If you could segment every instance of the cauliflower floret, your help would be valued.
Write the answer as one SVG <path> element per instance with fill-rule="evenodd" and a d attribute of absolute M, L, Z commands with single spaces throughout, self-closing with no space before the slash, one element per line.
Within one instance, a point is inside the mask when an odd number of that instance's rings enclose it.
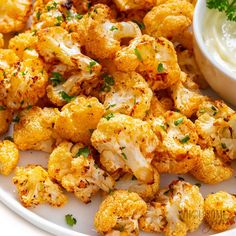
<path fill-rule="evenodd" d="M 0 143 L 0 173 L 4 175 L 9 175 L 17 165 L 19 158 L 19 152 L 16 146 L 13 142 L 6 140 L 1 142 Z"/>
<path fill-rule="evenodd" d="M 10 32 L 19 31 L 23 29 L 31 12 L 32 2 L 31 0 L 10 0 L 4 1 L 6 0 L 1 0 L 0 3 L 0 19 L 1 17 L 0 26 L 0 32 L 3 33 L 8 33 Z"/>
<path fill-rule="evenodd" d="M 167 236 L 175 235 L 182 236 L 186 235 L 188 231 L 192 232 L 196 230 L 202 222 L 204 215 L 204 200 L 200 192 L 198 187 L 183 181 L 174 181 L 170 184 L 169 189 L 167 189 L 160 191 L 156 198 L 156 200 L 148 205 L 148 209 L 146 214 L 140 218 L 139 223 L 141 229 L 148 232 L 163 232 Z"/>
<path fill-rule="evenodd" d="M 26 167 L 17 167 L 15 176 L 13 178 L 13 183 L 16 185 L 21 203 L 26 207 L 33 207 L 41 203 L 48 203 L 55 207 L 59 207 L 65 204 L 67 200 L 66 196 L 65 196 L 59 186 L 51 181 L 46 170 L 39 166 L 33 165 L 29 165 Z"/>
<path fill-rule="evenodd" d="M 186 1 L 179 1 L 171 0 L 153 8 L 146 15 L 143 20 L 147 34 L 148 34 L 156 38 L 160 37 L 164 37 L 168 39 L 173 41 L 177 41 L 181 43 L 185 46 L 189 47 L 189 41 L 184 39 L 187 37 L 191 41 L 191 34 L 188 29 L 192 23 L 193 14 L 194 10 L 194 6 L 190 3 Z M 193 45 L 191 43 L 190 47 Z"/>
<path fill-rule="evenodd" d="M 104 107 L 111 112 L 124 114 L 132 116 L 136 118 L 144 119 L 147 111 L 149 110 L 152 97 L 153 94 L 147 83 L 142 76 L 135 72 L 125 73 L 121 72 L 117 72 L 113 74 L 112 73 L 112 77 L 108 75 L 103 76 L 106 84 L 106 80 L 112 80 L 114 77 L 114 84 L 111 88 L 107 87 L 111 90 L 106 94 L 104 103 Z"/>
<path fill-rule="evenodd" d="M 205 213 L 205 220 L 206 222 L 213 230 L 218 231 L 224 231 L 230 228 L 230 226 L 234 224 L 234 219 L 236 215 L 236 197 L 232 195 L 227 193 L 228 192 L 219 191 L 219 192 L 212 194 L 210 194 L 206 197 L 204 205 Z"/>
<path fill-rule="evenodd" d="M 149 9 L 155 5 L 155 1 L 157 0 L 114 0 L 115 3 L 120 11 L 139 10 L 137 9 Z"/>
<path fill-rule="evenodd" d="M 28 50 L 32 50 L 35 49 L 36 45 L 38 41 L 38 37 L 31 32 L 30 31 L 26 31 L 26 32 L 20 34 L 15 36 L 16 37 L 11 38 L 9 42 L 8 48 L 13 50 L 16 54 L 18 57 L 22 59 L 23 55 L 24 55 L 24 51 Z"/>
<path fill-rule="evenodd" d="M 181 81 L 178 82 L 171 87 L 172 94 L 171 94 L 175 104 L 175 108 L 177 109 L 183 114 L 188 117 L 190 117 L 198 111 L 199 107 L 206 98 L 206 97 L 201 94 L 200 95 L 200 90 L 198 88 L 197 84 L 196 84 L 189 78 L 188 78 L 186 74 L 182 72 L 181 75 Z"/>
<path fill-rule="evenodd" d="M 107 173 L 97 166 L 92 156 L 92 152 L 90 148 L 83 145 L 79 143 L 75 145 L 71 143 L 67 142 L 63 142 L 55 149 L 50 156 L 48 166 L 49 177 L 53 178 L 63 186 L 66 190 L 75 194 L 75 196 L 85 203 L 89 203 L 91 200 L 91 196 L 93 195 L 101 189 L 104 191 L 108 192 L 112 190 L 114 186 L 114 181 Z"/>
<path fill-rule="evenodd" d="M 229 164 L 223 162 L 221 158 L 216 154 L 214 152 L 212 148 L 207 148 L 209 149 L 202 150 L 199 158 L 193 169 L 190 172 L 195 178 L 207 184 L 215 184 L 231 178 L 233 174 L 233 170 L 230 166 Z"/>
<path fill-rule="evenodd" d="M 53 127 L 59 112 L 55 107 L 55 109 L 51 108 L 45 108 L 33 107 L 24 110 L 18 114 L 19 122 L 14 124 L 14 131 L 13 135 L 15 143 L 20 150 L 39 150 L 47 152 L 51 152 L 55 144 L 55 136 L 53 131 Z"/>
<path fill-rule="evenodd" d="M 174 48 L 171 42 L 163 38 L 158 38 L 156 41 L 154 38 L 147 35 L 142 35 L 144 36 L 138 37 L 131 41 L 130 45 L 117 52 L 115 62 L 117 69 L 126 72 L 131 71 L 135 71 L 141 74 L 147 81 L 149 85 L 153 90 L 157 90 L 164 89 L 169 87 L 178 81 L 180 76 L 180 70 L 177 61 L 177 56 Z"/>
<path fill-rule="evenodd" d="M 8 130 L 12 121 L 13 115 L 13 111 L 1 105 L 0 106 L 0 125 L 1 123 L 0 128 L 0 135 L 1 135 L 5 134 Z"/>
<path fill-rule="evenodd" d="M 144 215 L 147 209 L 147 205 L 138 194 L 129 192 L 124 190 L 118 190 L 113 192 L 102 202 L 98 211 L 95 216 L 94 222 L 97 232 L 107 235 L 128 235 L 133 236 L 139 234 L 138 219 L 143 215 Z"/>
<path fill-rule="evenodd" d="M 0 48 L 3 48 L 4 46 L 4 38 L 2 34 L 0 32 Z"/>
<path fill-rule="evenodd" d="M 197 145 L 198 137 L 194 124 L 182 114 L 175 112 L 170 111 L 165 113 L 163 117 L 159 117 L 152 120 L 151 122 L 153 130 L 162 142 L 160 146 L 156 152 L 155 158 L 153 160 L 153 164 L 159 172 L 163 173 L 175 173 L 179 174 L 182 173 L 186 173 L 191 170 L 195 166 L 200 154 L 200 147 Z"/>
<path fill-rule="evenodd" d="M 125 166 L 130 169 L 130 170 L 137 179 L 145 183 L 153 183 L 154 177 L 153 169 L 150 164 L 152 160 L 154 151 L 159 143 L 157 138 L 151 129 L 150 125 L 146 122 L 126 115 L 109 113 L 105 115 L 103 119 L 99 121 L 97 128 L 93 133 L 91 139 L 92 144 L 99 152 L 103 158 L 109 160 L 113 155 L 113 159 L 119 159 L 114 163 L 119 162 L 122 164 L 121 168 Z M 105 163 L 103 160 L 103 165 Z M 109 163 L 110 161 L 106 162 Z M 120 168 L 119 166 L 116 167 Z"/>
<path fill-rule="evenodd" d="M 58 118 L 57 119 L 54 127 L 57 132 L 59 136 L 67 140 L 70 140 L 74 142 L 82 142 L 86 144 L 90 143 L 91 134 L 94 129 L 96 129 L 98 123 L 105 111 L 103 104 L 99 103 L 98 99 L 94 97 L 90 98 L 80 97 L 74 98 L 74 100 L 63 107 Z"/>

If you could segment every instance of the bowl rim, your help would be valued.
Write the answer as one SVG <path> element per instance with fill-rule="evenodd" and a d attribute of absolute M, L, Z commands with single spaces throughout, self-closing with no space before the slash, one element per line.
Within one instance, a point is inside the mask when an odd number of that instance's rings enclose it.
<path fill-rule="evenodd" d="M 204 17 L 199 17 L 206 12 L 202 13 L 202 9 L 204 8 L 207 9 L 206 4 L 206 0 L 198 0 L 196 5 L 195 7 L 193 19 L 193 31 L 194 39 L 199 48 L 201 52 L 204 56 L 213 66 L 232 80 L 236 80 L 236 75 L 234 75 L 228 69 L 223 67 L 220 63 L 216 61 L 209 51 L 203 40 L 202 32 L 201 27 L 202 29 L 201 24 L 203 24 L 203 21 Z M 199 19 L 203 19 L 199 21 Z"/>

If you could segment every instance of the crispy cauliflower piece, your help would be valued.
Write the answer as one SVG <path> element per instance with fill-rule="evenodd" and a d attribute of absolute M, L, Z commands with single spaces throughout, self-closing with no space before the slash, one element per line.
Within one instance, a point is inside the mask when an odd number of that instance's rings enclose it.
<path fill-rule="evenodd" d="M 129 169 L 137 179 L 145 183 L 153 183 L 154 177 L 153 169 L 150 164 L 152 160 L 154 151 L 159 143 L 157 138 L 151 129 L 150 125 L 146 122 L 126 115 L 109 113 L 99 122 L 97 128 L 93 133 L 91 139 L 92 145 L 98 150 L 101 155 L 103 159 L 107 159 L 107 164 L 111 163 L 110 158 L 115 159 L 115 167 L 119 169 L 125 167 Z M 101 162 L 104 166 L 105 161 Z M 117 161 L 121 166 L 117 165 Z"/>
<path fill-rule="evenodd" d="M 14 131 L 13 135 L 15 143 L 20 150 L 39 150 L 47 152 L 51 152 L 52 151 L 56 141 L 53 129 L 55 122 L 59 112 L 56 108 L 45 108 L 33 107 L 30 109 L 26 109 L 19 113 L 18 118 L 19 116 L 19 122 L 14 124 Z"/>
<path fill-rule="evenodd" d="M 100 233 L 107 235 L 130 235 L 130 236 L 139 234 L 138 219 L 143 215 L 144 215 L 147 209 L 147 205 L 138 194 L 130 192 L 123 190 L 118 190 L 113 192 L 102 202 L 98 211 L 95 216 L 94 222 L 96 230 Z"/>
<path fill-rule="evenodd" d="M 103 170 L 97 166 L 92 156 L 92 153 L 89 147 L 85 147 L 85 146 L 79 143 L 75 145 L 71 143 L 67 142 L 63 142 L 55 149 L 50 156 L 49 160 L 48 167 L 49 176 L 54 179 L 62 185 L 66 190 L 75 194 L 75 196 L 85 203 L 89 203 L 91 200 L 91 196 L 93 195 L 101 189 L 106 192 L 112 191 L 115 181 Z"/>
<path fill-rule="evenodd" d="M 182 114 L 175 112 L 170 111 L 165 113 L 163 117 L 159 117 L 152 120 L 151 122 L 153 130 L 162 142 L 159 148 L 157 149 L 155 157 L 153 160 L 153 164 L 159 172 L 163 173 L 174 173 L 178 174 L 185 173 L 189 172 L 195 166 L 200 154 L 201 148 L 197 145 L 198 137 L 194 124 Z"/>
<path fill-rule="evenodd" d="M 215 184 L 231 178 L 233 174 L 233 170 L 230 166 L 229 164 L 225 163 L 224 162 L 218 155 L 214 153 L 213 148 L 207 148 L 209 149 L 202 150 L 199 158 L 193 169 L 190 172 L 195 178 L 207 184 Z"/>
<path fill-rule="evenodd" d="M 63 107 L 58 118 L 57 119 L 54 128 L 61 138 L 75 142 L 82 142 L 86 144 L 90 143 L 91 134 L 94 129 L 96 129 L 98 123 L 105 111 L 103 106 L 96 97 L 88 98 L 82 97 L 78 97 Z"/>
<path fill-rule="evenodd" d="M 17 165 L 19 158 L 19 152 L 15 144 L 12 142 L 8 140 L 6 140 L 1 142 L 0 143 L 0 173 L 4 175 L 9 175 Z"/>
<path fill-rule="evenodd" d="M 115 60 L 115 63 L 118 69 L 125 72 L 131 71 L 135 71 L 141 74 L 147 81 L 149 85 L 153 90 L 157 90 L 164 89 L 169 87 L 178 81 L 180 76 L 180 70 L 177 62 L 177 58 L 175 50 L 171 42 L 163 38 L 158 38 L 156 41 L 154 38 L 147 35 L 140 36 L 131 41 L 130 45 L 117 52 Z"/>
<path fill-rule="evenodd" d="M 9 129 L 10 125 L 12 121 L 13 115 L 13 111 L 1 105 L 0 106 L 0 125 L 1 123 L 0 128 L 0 135 L 2 135 L 6 133 Z"/>
<path fill-rule="evenodd" d="M 189 78 L 188 78 L 186 74 L 182 72 L 181 75 L 181 81 L 178 82 L 171 86 L 172 96 L 173 101 L 174 99 L 175 108 L 181 112 L 183 114 L 188 117 L 190 117 L 198 111 L 199 107 L 206 98 L 206 97 L 201 94 L 197 84 L 196 84 Z"/>
<path fill-rule="evenodd" d="M 3 34 L 0 33 L 0 48 L 3 48 L 4 46 L 4 39 Z"/>
<path fill-rule="evenodd" d="M 49 177 L 47 171 L 40 166 L 33 165 L 29 165 L 26 167 L 17 167 L 15 176 L 13 178 L 13 182 L 16 186 L 19 196 L 21 203 L 26 207 L 33 207 L 41 203 L 48 203 L 54 207 L 58 207 L 62 206 L 66 203 L 67 199 L 63 193 L 61 189 L 57 184 L 52 182 Z"/>
<path fill-rule="evenodd" d="M 8 1 L 1 0 L 0 3 L 0 14 L 1 18 L 0 25 L 0 32 L 3 33 L 8 33 L 16 31 L 19 31 L 23 29 L 31 12 L 32 2 L 31 0 L 6 0 Z"/>
<path fill-rule="evenodd" d="M 29 31 L 25 31 L 27 32 L 21 33 L 19 34 L 10 39 L 9 43 L 8 48 L 13 50 L 16 54 L 18 57 L 22 59 L 24 55 L 24 51 L 28 50 L 30 51 L 36 48 L 36 45 L 38 41 L 38 37 L 36 35 Z"/>
<path fill-rule="evenodd" d="M 204 215 L 204 200 L 200 192 L 198 187 L 183 181 L 174 181 L 170 184 L 169 189 L 161 190 L 157 196 L 155 201 L 148 204 L 148 210 L 144 216 L 140 218 L 139 223 L 141 229 L 147 232 L 163 232 L 165 236 L 177 235 L 179 236 L 186 235 L 188 231 L 192 232 L 196 230 L 202 222 Z"/>
<path fill-rule="evenodd" d="M 111 112 L 124 114 L 132 116 L 136 118 L 144 119 L 147 111 L 149 110 L 152 97 L 153 94 L 147 83 L 142 76 L 135 72 L 126 73 L 120 72 L 116 72 L 110 77 L 109 75 L 105 75 L 104 81 L 114 78 L 114 84 L 111 88 L 109 92 L 105 95 L 104 107 Z"/>
<path fill-rule="evenodd" d="M 146 15 L 143 20 L 147 34 L 148 34 L 156 38 L 160 37 L 164 37 L 170 40 L 181 42 L 185 46 L 189 46 L 185 44 L 189 44 L 188 40 L 184 40 L 184 38 L 191 39 L 191 34 L 188 29 L 192 23 L 194 8 L 192 4 L 187 1 L 179 1 L 171 0 L 153 8 Z"/>
<path fill-rule="evenodd" d="M 224 231 L 230 228 L 230 226 L 234 224 L 234 220 L 236 213 L 236 197 L 228 193 L 223 191 L 219 191 L 219 192 L 212 194 L 210 194 L 206 197 L 204 205 L 205 213 L 205 220 L 206 222 L 210 227 L 211 228 L 216 231 Z"/>
<path fill-rule="evenodd" d="M 155 0 L 114 0 L 115 3 L 120 11 L 139 10 L 137 9 L 149 9 L 155 5 Z"/>

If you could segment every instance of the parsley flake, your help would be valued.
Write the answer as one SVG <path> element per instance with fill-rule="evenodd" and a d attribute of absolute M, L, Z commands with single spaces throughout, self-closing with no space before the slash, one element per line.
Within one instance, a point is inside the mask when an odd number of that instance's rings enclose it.
<path fill-rule="evenodd" d="M 117 27 L 113 25 L 110 29 L 110 31 L 114 31 L 119 29 Z"/>
<path fill-rule="evenodd" d="M 157 67 L 157 71 L 160 73 L 162 73 L 164 71 L 164 67 L 162 63 L 159 63 Z"/>
<path fill-rule="evenodd" d="M 68 225 L 71 226 L 75 225 L 77 222 L 77 221 L 73 216 L 72 214 L 69 214 L 65 215 L 65 220 Z"/>
<path fill-rule="evenodd" d="M 93 61 L 90 62 L 88 67 L 87 67 L 89 72 L 90 72 L 91 75 L 92 73 L 92 69 L 97 63 L 97 62 L 93 60 Z"/>
<path fill-rule="evenodd" d="M 224 149 L 227 149 L 227 147 L 225 143 L 221 143 L 221 147 Z"/>
<path fill-rule="evenodd" d="M 52 82 L 53 87 L 54 87 L 65 81 L 61 74 L 57 72 L 52 72 L 51 75 L 52 73 L 52 77 L 48 79 Z"/>
<path fill-rule="evenodd" d="M 177 126 L 181 124 L 184 120 L 184 118 L 180 118 L 174 121 L 175 126 Z"/>
<path fill-rule="evenodd" d="M 186 135 L 185 137 L 179 140 L 182 144 L 187 143 L 190 139 L 189 135 Z"/>
<path fill-rule="evenodd" d="M 19 123 L 20 119 L 20 117 L 18 115 L 14 117 L 12 121 L 16 123 Z"/>
<path fill-rule="evenodd" d="M 69 96 L 66 92 L 62 91 L 60 91 L 59 94 L 62 98 L 64 100 L 68 103 L 72 101 L 75 97 L 73 96 Z"/>
<path fill-rule="evenodd" d="M 122 152 L 121 154 L 124 159 L 127 160 L 128 159 L 125 153 Z"/>
<path fill-rule="evenodd" d="M 107 114 L 103 117 L 108 121 L 115 116 L 114 115 L 113 113 L 108 113 L 110 114 Z"/>
<path fill-rule="evenodd" d="M 136 20 L 131 20 L 138 25 L 141 30 L 145 29 L 145 26 L 143 22 L 140 22 Z"/>
<path fill-rule="evenodd" d="M 87 147 L 80 148 L 77 154 L 76 153 L 76 157 L 78 157 L 82 155 L 83 156 L 87 158 L 88 158 L 88 157 L 90 154 L 91 153 L 89 148 L 86 146 Z"/>
<path fill-rule="evenodd" d="M 137 49 L 139 48 L 135 48 L 134 51 L 135 54 L 139 61 L 143 61 L 142 55 L 141 54 L 139 50 Z"/>

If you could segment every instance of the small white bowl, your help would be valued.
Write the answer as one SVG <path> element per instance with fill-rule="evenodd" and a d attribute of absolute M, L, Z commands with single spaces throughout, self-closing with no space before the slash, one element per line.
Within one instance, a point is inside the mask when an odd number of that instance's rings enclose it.
<path fill-rule="evenodd" d="M 196 59 L 200 69 L 205 78 L 211 87 L 224 99 L 236 107 L 236 77 L 215 60 L 209 51 L 204 42 L 202 33 L 204 28 L 204 19 L 207 8 L 206 4 L 206 0 L 199 0 L 195 8 L 193 23 L 194 41 L 194 50 Z"/>

